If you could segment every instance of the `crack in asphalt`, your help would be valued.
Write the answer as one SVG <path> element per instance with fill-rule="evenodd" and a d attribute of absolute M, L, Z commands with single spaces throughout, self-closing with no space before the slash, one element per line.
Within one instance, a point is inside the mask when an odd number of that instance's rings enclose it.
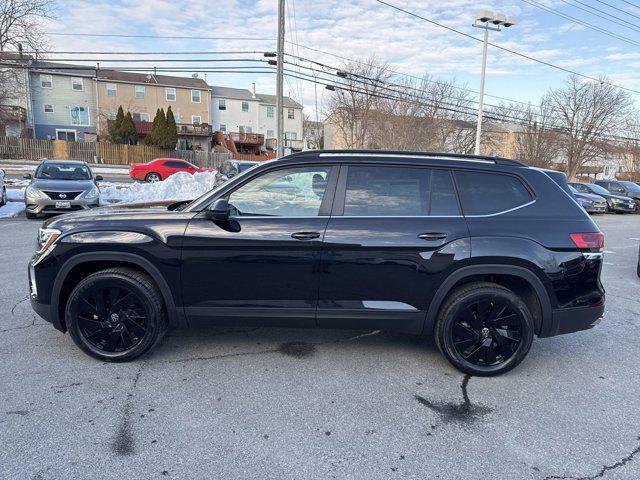
<path fill-rule="evenodd" d="M 11 314 L 14 315 L 15 310 L 18 306 L 19 305 L 23 303 L 29 299 L 29 295 L 27 294 L 24 298 L 15 303 L 11 309 Z"/>
<path fill-rule="evenodd" d="M 445 423 L 455 422 L 468 424 L 472 423 L 482 416 L 493 411 L 488 407 L 480 405 L 475 405 L 471 403 L 468 393 L 468 386 L 471 376 L 468 374 L 463 377 L 461 384 L 461 388 L 463 399 L 463 403 L 447 402 L 435 402 L 428 399 L 417 394 L 414 394 L 414 398 L 422 405 L 437 413 Z"/>
<path fill-rule="evenodd" d="M 606 472 L 616 469 L 623 466 L 632 461 L 635 456 L 640 452 L 640 444 L 626 456 L 612 465 L 604 465 L 600 471 L 596 474 L 591 476 L 583 476 L 579 477 L 573 476 L 558 476 L 554 475 L 545 477 L 545 480 L 594 480 L 598 478 L 602 478 Z M 638 436 L 636 440 L 640 441 L 640 436 Z"/>
<path fill-rule="evenodd" d="M 301 342 L 288 342 L 280 344 L 278 347 L 251 352 L 242 352 L 193 357 L 183 359 L 161 360 L 155 363 L 161 364 L 184 363 L 195 361 L 202 361 L 247 356 L 254 356 L 275 353 L 279 353 L 297 358 L 302 358 L 310 356 L 315 352 L 315 348 L 323 345 L 345 343 L 378 334 L 381 330 L 375 330 L 370 332 L 347 338 L 333 341 L 311 343 Z M 250 332 L 263 327 L 257 327 L 256 329 L 247 331 Z M 233 333 L 228 331 L 223 333 Z"/>
<path fill-rule="evenodd" d="M 129 390 L 124 407 L 121 424 L 113 439 L 111 448 L 114 453 L 121 456 L 127 456 L 135 453 L 135 438 L 133 434 L 133 426 L 131 417 L 137 386 L 142 372 L 146 365 L 146 361 L 142 361 Z"/>
<path fill-rule="evenodd" d="M 0 334 L 1 333 L 12 331 L 25 329 L 30 328 L 35 326 L 39 326 L 36 323 L 37 319 L 36 319 L 35 315 L 33 315 L 33 319 L 31 323 L 27 325 L 19 326 L 15 327 L 11 327 L 4 329 L 0 330 Z"/>

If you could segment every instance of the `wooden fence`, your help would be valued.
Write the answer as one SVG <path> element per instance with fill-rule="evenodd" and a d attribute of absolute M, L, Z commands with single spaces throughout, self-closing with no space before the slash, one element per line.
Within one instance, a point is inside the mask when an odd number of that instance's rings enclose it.
<path fill-rule="evenodd" d="M 38 160 L 46 158 L 51 159 L 59 159 L 78 160 L 93 163 L 100 163 L 122 165 L 128 165 L 132 163 L 144 163 L 157 158 L 173 158 L 185 160 L 205 168 L 219 168 L 222 162 L 231 158 L 231 152 L 213 152 L 182 150 L 167 150 L 144 145 L 127 145 L 104 142 L 49 140 L 7 137 L 0 137 L 0 158 Z"/>

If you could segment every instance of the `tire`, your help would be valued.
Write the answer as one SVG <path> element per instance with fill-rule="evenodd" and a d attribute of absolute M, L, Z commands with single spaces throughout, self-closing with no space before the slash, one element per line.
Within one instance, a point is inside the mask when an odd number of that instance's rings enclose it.
<path fill-rule="evenodd" d="M 534 334 L 534 324 L 532 316 L 524 302 L 512 291 L 497 284 L 486 282 L 477 282 L 464 285 L 451 292 L 441 307 L 435 328 L 435 337 L 438 348 L 453 366 L 465 373 L 476 376 L 493 376 L 503 374 L 517 366 L 526 356 L 531 346 Z"/>
<path fill-rule="evenodd" d="M 37 214 L 36 214 L 26 211 L 26 218 L 29 219 L 35 219 L 37 218 Z"/>
<path fill-rule="evenodd" d="M 0 206 L 2 206 L 6 205 L 7 202 L 6 187 L 3 186 L 2 190 L 2 194 L 0 198 Z"/>
<path fill-rule="evenodd" d="M 153 183 L 157 182 L 162 181 L 161 175 L 155 172 L 149 172 L 145 177 L 145 182 L 149 183 Z"/>
<path fill-rule="evenodd" d="M 80 281 L 70 294 L 65 311 L 66 326 L 75 344 L 87 354 L 102 361 L 121 362 L 132 360 L 142 355 L 159 344 L 167 331 L 168 324 L 162 296 L 157 286 L 150 277 L 136 270 L 127 268 L 110 268 L 92 274 Z"/>

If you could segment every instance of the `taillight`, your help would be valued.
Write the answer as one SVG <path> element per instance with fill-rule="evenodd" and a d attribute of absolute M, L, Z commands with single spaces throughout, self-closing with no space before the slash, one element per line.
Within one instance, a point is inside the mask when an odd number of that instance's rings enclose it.
<path fill-rule="evenodd" d="M 597 233 L 574 233 L 570 234 L 571 239 L 578 248 L 585 249 L 604 249 L 604 234 L 599 232 Z"/>

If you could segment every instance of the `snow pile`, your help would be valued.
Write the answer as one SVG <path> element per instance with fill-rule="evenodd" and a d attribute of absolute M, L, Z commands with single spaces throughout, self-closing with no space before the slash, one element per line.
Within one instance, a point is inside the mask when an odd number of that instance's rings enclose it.
<path fill-rule="evenodd" d="M 179 172 L 172 175 L 163 181 L 154 183 L 144 183 L 122 184 L 100 183 L 100 204 L 104 205 L 116 203 L 129 203 L 148 202 L 166 200 L 189 200 L 194 199 L 212 189 L 215 181 L 215 172 L 206 172 L 190 174 L 186 172 Z"/>
<path fill-rule="evenodd" d="M 25 210 L 25 204 L 22 202 L 9 202 L 0 208 L 0 218 L 10 218 L 15 217 Z"/>
<path fill-rule="evenodd" d="M 25 198 L 24 194 L 25 188 L 7 188 L 6 190 L 8 203 L 9 202 L 24 202 L 24 198 Z"/>

